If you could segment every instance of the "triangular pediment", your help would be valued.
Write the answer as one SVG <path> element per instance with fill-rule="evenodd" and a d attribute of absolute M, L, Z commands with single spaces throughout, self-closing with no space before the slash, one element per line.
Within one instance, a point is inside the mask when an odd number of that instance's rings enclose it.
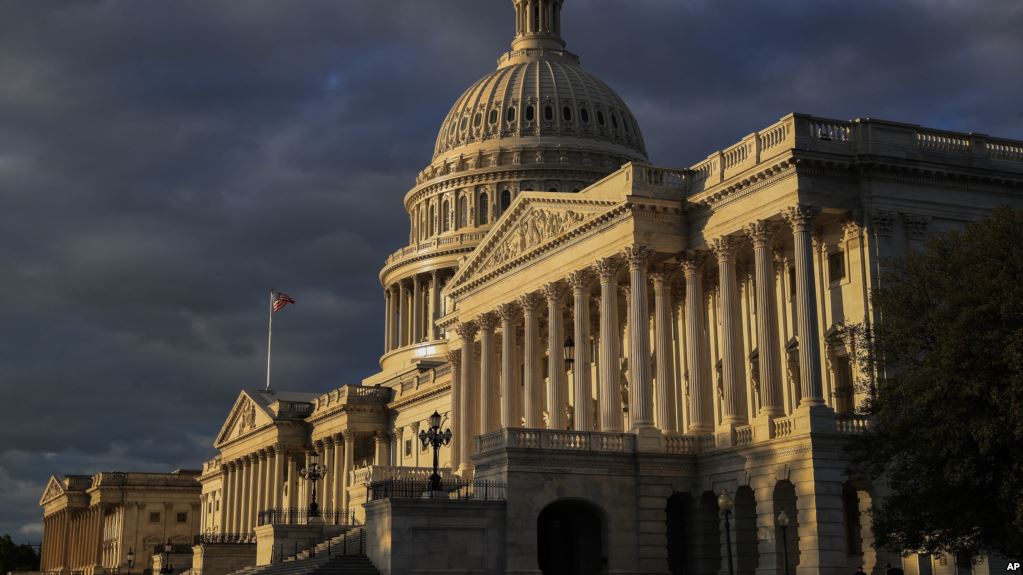
<path fill-rule="evenodd" d="M 253 398 L 249 391 L 242 391 L 237 399 L 220 431 L 214 444 L 216 448 L 230 441 L 248 434 L 273 423 L 273 414 L 260 403 Z"/>
<path fill-rule="evenodd" d="M 44 490 L 41 498 L 38 504 L 41 506 L 55 498 L 67 493 L 62 481 L 52 474 Z"/>
<path fill-rule="evenodd" d="M 543 252 L 562 241 L 590 227 L 608 213 L 624 205 L 622 197 L 573 193 L 527 192 L 519 195 L 498 222 L 488 233 L 466 261 L 461 264 L 458 271 L 449 284 L 449 290 L 453 292 L 484 277 L 505 272 Z"/>

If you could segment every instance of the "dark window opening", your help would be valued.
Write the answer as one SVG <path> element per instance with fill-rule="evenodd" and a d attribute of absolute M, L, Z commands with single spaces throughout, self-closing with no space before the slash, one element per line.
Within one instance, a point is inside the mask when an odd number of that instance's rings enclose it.
<path fill-rule="evenodd" d="M 479 220 L 480 225 L 489 223 L 489 209 L 488 196 L 485 192 L 479 196 Z"/>
<path fill-rule="evenodd" d="M 837 251 L 828 255 L 828 265 L 829 281 L 833 283 L 844 279 L 846 276 L 845 260 L 843 251 Z"/>
<path fill-rule="evenodd" d="M 514 122 L 516 117 L 516 110 L 514 107 L 510 107 L 507 111 L 506 118 L 507 122 Z"/>
<path fill-rule="evenodd" d="M 605 119 L 604 115 L 602 111 L 597 111 L 596 115 L 597 117 L 597 121 L 600 126 L 604 126 L 605 124 Z"/>
<path fill-rule="evenodd" d="M 479 127 L 481 125 L 482 121 L 482 117 L 480 113 L 476 113 L 474 116 L 473 122 L 473 126 L 475 127 Z"/>
<path fill-rule="evenodd" d="M 498 114 L 497 110 L 491 110 L 489 114 L 488 122 L 491 124 L 495 124 L 497 122 L 498 118 Z"/>
<path fill-rule="evenodd" d="M 532 122 L 535 118 L 535 111 L 533 106 L 529 105 L 526 109 L 526 120 Z"/>
<path fill-rule="evenodd" d="M 582 108 L 580 111 L 580 116 L 581 120 L 584 124 L 588 124 L 590 119 L 589 117 L 589 113 L 587 108 Z"/>
<path fill-rule="evenodd" d="M 160 521 L 161 514 L 158 512 L 150 512 L 149 517 L 150 524 L 151 523 L 159 523 Z"/>
<path fill-rule="evenodd" d="M 618 120 L 616 115 L 612 113 L 611 118 L 612 126 L 614 130 L 618 130 Z"/>
<path fill-rule="evenodd" d="M 547 105 L 544 109 L 544 116 L 546 121 L 552 121 L 554 118 L 553 106 Z"/>
<path fill-rule="evenodd" d="M 465 117 L 461 120 L 460 126 L 460 130 L 465 130 L 467 126 L 468 119 L 469 118 Z"/>
<path fill-rule="evenodd" d="M 572 120 L 572 111 L 571 107 L 567 106 L 566 105 L 563 109 L 563 117 L 564 121 L 569 122 L 573 121 Z"/>
<path fill-rule="evenodd" d="M 797 289 L 796 275 L 796 271 L 794 266 L 789 268 L 789 285 L 790 297 L 795 297 Z"/>
<path fill-rule="evenodd" d="M 501 195 L 501 209 L 502 213 L 507 210 L 510 205 L 511 201 L 511 192 L 508 190 L 504 190 Z"/>
<path fill-rule="evenodd" d="M 187 521 L 187 513 L 185 512 L 180 512 L 176 514 L 176 519 L 178 523 L 186 523 Z"/>

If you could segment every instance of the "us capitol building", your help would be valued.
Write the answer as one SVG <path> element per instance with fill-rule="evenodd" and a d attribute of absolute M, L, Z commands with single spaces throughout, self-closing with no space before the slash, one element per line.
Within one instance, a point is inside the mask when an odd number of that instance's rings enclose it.
<path fill-rule="evenodd" d="M 875 120 L 838 121 L 793 113 L 684 169 L 650 165 L 639 124 L 621 97 L 585 70 L 561 38 L 561 0 L 514 0 L 515 36 L 510 50 L 456 101 L 439 129 L 432 160 L 403 199 L 409 218 L 408 245 L 388 257 L 381 271 L 385 332 L 379 373 L 327 392 L 241 391 L 214 444 L 220 454 L 203 465 L 193 572 L 218 575 L 249 565 L 276 563 L 316 543 L 354 540 L 380 573 L 503 573 L 728 574 L 813 574 L 879 573 L 889 562 L 914 575 L 955 574 L 956 558 L 875 551 L 868 509 L 884 488 L 848 474 L 845 443 L 870 425 L 857 411 L 872 387 L 862 334 L 879 319 L 868 298 L 888 259 L 918 247 L 929 233 L 960 228 L 1000 204 L 1023 205 L 1023 142 Z M 440 497 L 402 496 L 401 486 L 430 476 L 433 454 L 419 439 L 435 410 L 454 437 L 439 451 L 443 484 L 462 486 Z M 87 574 L 124 566 L 124 548 L 82 565 Z M 302 519 L 314 485 L 324 524 Z M 301 476 L 315 458 L 327 474 L 314 483 Z M 1001 566 L 983 559 L 966 570 L 1000 573 Z M 71 568 L 53 557 L 44 569 Z"/>

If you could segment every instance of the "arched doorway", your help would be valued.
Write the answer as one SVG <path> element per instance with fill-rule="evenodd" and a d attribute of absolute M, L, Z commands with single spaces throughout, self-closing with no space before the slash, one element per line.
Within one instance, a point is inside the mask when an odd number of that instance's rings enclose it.
<path fill-rule="evenodd" d="M 538 518 L 538 563 L 543 575 L 589 575 L 603 573 L 606 567 L 605 534 L 606 528 L 603 513 L 593 504 L 579 500 L 560 500 L 549 505 L 542 510 Z"/>
<path fill-rule="evenodd" d="M 675 493 L 667 499 L 666 512 L 667 552 L 668 569 L 671 575 L 695 575 L 696 539 L 693 533 L 694 513 L 695 503 L 692 496 L 687 493 Z"/>

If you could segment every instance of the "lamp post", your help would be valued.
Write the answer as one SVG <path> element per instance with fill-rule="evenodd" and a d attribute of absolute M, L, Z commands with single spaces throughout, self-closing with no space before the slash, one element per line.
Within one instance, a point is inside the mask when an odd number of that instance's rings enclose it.
<path fill-rule="evenodd" d="M 570 372 L 571 382 L 573 389 L 575 384 L 574 377 L 574 372 L 573 368 L 574 364 L 574 358 L 575 346 L 572 338 L 568 337 L 564 343 L 564 358 L 566 370 Z M 576 405 L 575 409 L 578 410 L 582 408 Z M 574 423 L 572 427 L 575 427 Z"/>
<path fill-rule="evenodd" d="M 784 575 L 789 575 L 789 564 L 787 552 L 787 528 L 789 524 L 789 518 L 787 514 L 783 509 L 778 515 L 776 519 L 777 525 L 781 528 L 783 552 L 784 571 Z"/>
<path fill-rule="evenodd" d="M 440 481 L 440 476 L 438 472 L 439 462 L 439 450 L 442 445 L 449 445 L 453 433 L 448 429 L 443 432 L 440 431 L 441 415 L 436 411 L 429 418 L 430 427 L 428 431 L 420 431 L 419 439 L 424 447 L 433 446 L 433 472 L 430 478 L 431 485 L 430 490 L 434 492 L 441 490 Z"/>
<path fill-rule="evenodd" d="M 319 463 L 319 454 L 314 450 L 309 455 L 309 464 L 300 471 L 303 478 L 311 482 L 311 487 L 310 502 L 308 508 L 308 518 L 317 518 L 320 516 L 316 499 L 316 482 L 320 479 L 326 476 L 326 470 Z"/>
<path fill-rule="evenodd" d="M 718 496 L 718 504 L 724 518 L 724 524 L 726 539 L 726 545 L 728 557 L 728 561 L 729 575 L 734 575 L 732 551 L 730 532 L 730 524 L 729 519 L 734 506 L 734 502 L 727 490 L 723 489 Z"/>
<path fill-rule="evenodd" d="M 170 540 L 166 540 L 168 541 L 163 545 L 163 558 L 162 565 L 160 571 L 161 575 L 169 575 L 173 573 L 173 568 L 170 562 L 169 555 L 173 548 Z"/>
<path fill-rule="evenodd" d="M 131 570 L 134 564 L 135 554 L 132 548 L 130 548 L 126 555 L 127 561 L 128 571 L 128 575 L 131 575 Z"/>

